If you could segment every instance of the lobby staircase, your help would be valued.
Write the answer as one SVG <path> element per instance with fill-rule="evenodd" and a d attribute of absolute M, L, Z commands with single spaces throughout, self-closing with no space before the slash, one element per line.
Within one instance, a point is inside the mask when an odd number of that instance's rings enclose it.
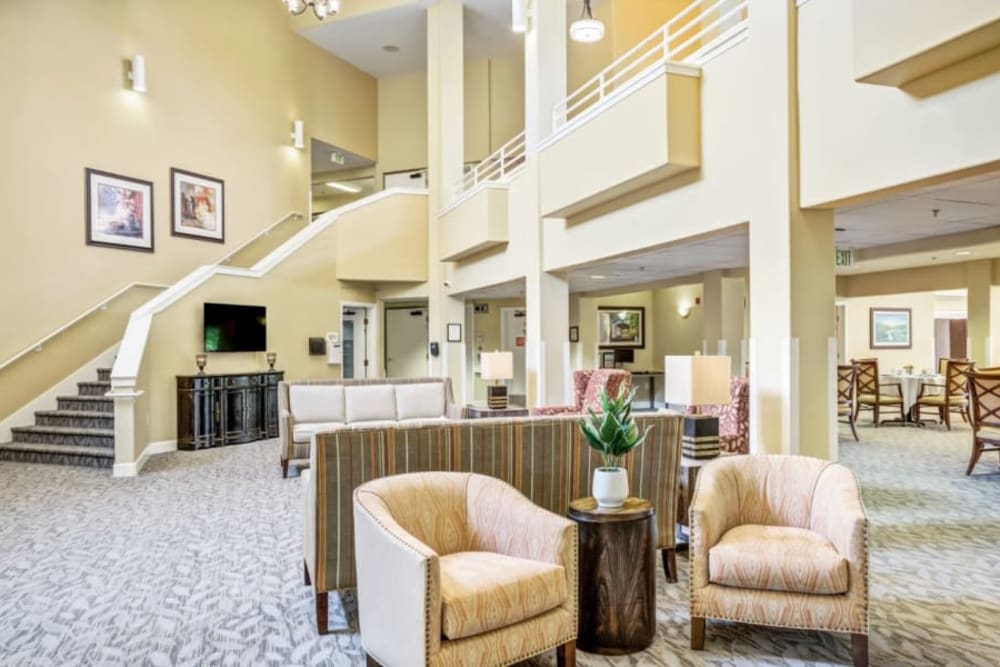
<path fill-rule="evenodd" d="M 105 468 L 111 468 L 114 463 L 114 412 L 113 399 L 105 397 L 111 386 L 110 378 L 111 368 L 98 369 L 97 381 L 78 382 L 78 395 L 57 397 L 57 409 L 35 411 L 35 425 L 11 428 L 13 442 L 0 443 L 0 461 L 66 464 Z"/>

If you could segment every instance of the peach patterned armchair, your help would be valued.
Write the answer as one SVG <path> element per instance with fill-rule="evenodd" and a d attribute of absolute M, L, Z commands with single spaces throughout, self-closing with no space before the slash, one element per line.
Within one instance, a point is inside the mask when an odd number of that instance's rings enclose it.
<path fill-rule="evenodd" d="M 361 485 L 353 492 L 359 619 L 367 662 L 391 667 L 417 665 L 509 665 L 556 647 L 559 667 L 574 665 L 577 630 L 577 524 L 535 505 L 513 487 L 493 477 L 471 473 L 427 472 L 383 477 Z"/>
<path fill-rule="evenodd" d="M 855 475 L 846 467 L 818 459 L 798 456 L 756 455 L 719 458 L 702 468 L 690 509 L 691 648 L 703 649 L 706 618 L 753 624 L 851 633 L 854 666 L 868 665 L 868 521 Z"/>
<path fill-rule="evenodd" d="M 606 386 L 609 395 L 616 395 L 622 385 L 626 391 L 630 390 L 632 377 L 629 371 L 621 369 L 588 369 L 574 371 L 574 382 L 575 404 L 568 406 L 544 406 L 531 409 L 531 415 L 583 414 L 589 406 L 596 411 L 600 410 L 600 389 Z"/>

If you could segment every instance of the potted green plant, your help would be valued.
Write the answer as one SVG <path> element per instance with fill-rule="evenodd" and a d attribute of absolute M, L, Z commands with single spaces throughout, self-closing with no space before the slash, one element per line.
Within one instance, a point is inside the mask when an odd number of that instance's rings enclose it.
<path fill-rule="evenodd" d="M 626 470 L 621 467 L 622 458 L 630 451 L 644 441 L 651 427 L 641 434 L 632 415 L 632 404 L 635 394 L 635 388 L 627 392 L 623 385 L 615 398 L 609 397 L 605 388 L 601 389 L 600 397 L 602 413 L 598 414 L 588 407 L 588 415 L 581 421 L 580 428 L 589 445 L 601 455 L 603 466 L 595 470 L 592 485 L 592 494 L 601 508 L 620 508 L 628 496 L 628 480 Z"/>

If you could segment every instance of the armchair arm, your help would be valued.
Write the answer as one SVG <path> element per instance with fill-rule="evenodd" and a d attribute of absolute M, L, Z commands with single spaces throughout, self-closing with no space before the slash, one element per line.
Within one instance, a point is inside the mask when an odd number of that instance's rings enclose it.
<path fill-rule="evenodd" d="M 441 618 L 440 566 L 437 553 L 405 531 L 393 518 L 387 507 L 377 495 L 369 491 L 357 490 L 354 494 L 354 512 L 359 621 L 364 630 L 362 640 L 366 651 L 382 664 L 429 664 L 431 658 L 440 648 Z"/>
<path fill-rule="evenodd" d="M 536 505 L 513 487 L 489 477 L 474 475 L 470 478 L 467 494 L 468 527 L 471 549 L 495 552 L 513 557 L 552 563 L 564 567 L 569 592 L 577 588 L 577 528 L 576 523 Z"/>
<path fill-rule="evenodd" d="M 729 469 L 733 462 L 720 459 L 703 467 L 698 477 L 695 492 L 689 510 L 689 522 L 690 536 L 689 555 L 691 566 L 691 588 L 701 588 L 709 584 L 708 552 L 730 528 L 739 525 L 739 497 L 738 486 L 731 476 Z"/>
<path fill-rule="evenodd" d="M 814 492 L 810 517 L 810 529 L 826 537 L 842 555 L 848 559 L 853 570 L 856 565 L 866 566 L 867 560 L 867 538 L 868 518 L 862 501 L 860 488 L 854 474 L 843 465 L 834 464 L 827 467 L 820 475 Z"/>
<path fill-rule="evenodd" d="M 445 415 L 449 420 L 459 420 L 465 418 L 465 409 L 463 406 L 452 403 L 447 403 Z"/>

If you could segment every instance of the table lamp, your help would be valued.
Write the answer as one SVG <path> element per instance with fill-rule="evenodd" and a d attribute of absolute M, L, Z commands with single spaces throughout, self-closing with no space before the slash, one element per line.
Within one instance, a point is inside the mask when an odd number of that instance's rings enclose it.
<path fill-rule="evenodd" d="M 698 406 L 726 404 L 730 402 L 730 383 L 731 361 L 729 356 L 697 356 L 668 356 L 664 357 L 665 389 L 665 402 L 694 407 L 694 414 L 685 416 L 682 440 L 682 452 L 685 457 L 698 459 L 712 458 L 720 454 L 718 416 L 698 414 Z"/>
<path fill-rule="evenodd" d="M 507 388 L 503 381 L 513 378 L 513 352 L 506 351 L 482 352 L 480 361 L 481 377 L 485 380 L 495 380 L 499 382 L 487 385 L 487 404 L 490 409 L 507 409 L 508 403 Z"/>

